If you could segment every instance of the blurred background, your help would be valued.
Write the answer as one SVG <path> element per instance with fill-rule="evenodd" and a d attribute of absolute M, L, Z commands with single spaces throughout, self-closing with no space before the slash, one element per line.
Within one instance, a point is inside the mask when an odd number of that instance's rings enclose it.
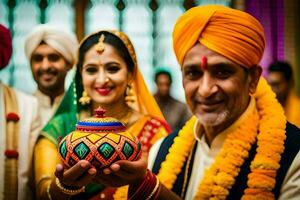
<path fill-rule="evenodd" d="M 181 81 L 180 69 L 174 55 L 172 45 L 172 30 L 176 20 L 184 11 L 194 6 L 209 4 L 219 4 L 247 11 L 256 17 L 264 25 L 267 42 L 267 47 L 261 64 L 265 69 L 273 60 L 287 60 L 294 68 L 297 91 L 299 95 L 300 83 L 297 77 L 300 77 L 300 13 L 300 1 L 296 0 L 35 0 L 0 0 L 0 23 L 9 27 L 13 35 L 13 56 L 8 67 L 0 72 L 0 79 L 5 83 L 13 87 L 28 93 L 35 91 L 36 87 L 32 77 L 30 68 L 24 52 L 24 41 L 29 31 L 36 25 L 42 23 L 49 23 L 59 27 L 65 31 L 74 32 L 80 41 L 86 35 L 100 29 L 119 29 L 129 35 L 135 47 L 140 68 L 151 91 L 155 90 L 154 78 L 153 74 L 156 67 L 168 67 L 172 73 L 174 81 L 171 92 L 177 98 L 184 101 L 183 91 Z M 66 88 L 70 82 L 72 75 L 72 71 L 68 76 Z M 263 75 L 267 75 L 265 70 Z"/>

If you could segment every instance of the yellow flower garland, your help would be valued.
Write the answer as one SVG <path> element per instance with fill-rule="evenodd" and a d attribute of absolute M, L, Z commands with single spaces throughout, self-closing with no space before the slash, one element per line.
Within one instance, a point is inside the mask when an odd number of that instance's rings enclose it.
<path fill-rule="evenodd" d="M 197 194 L 195 199 L 208 199 L 212 197 L 219 199 L 225 199 L 228 194 L 230 189 L 235 182 L 235 179 L 239 172 L 240 168 L 246 159 L 249 155 L 249 151 L 254 143 L 257 133 L 258 122 L 259 120 L 258 115 L 256 109 L 253 109 L 251 113 L 246 117 L 237 129 L 237 130 L 229 134 L 226 139 L 220 152 L 211 166 L 205 173 L 203 180 L 199 186 Z M 246 123 L 251 122 L 251 127 Z"/>
<path fill-rule="evenodd" d="M 251 164 L 251 172 L 248 177 L 248 186 L 242 199 L 275 199 L 274 194 L 272 194 L 272 190 L 275 186 L 276 171 L 280 166 L 279 162 L 284 148 L 286 119 L 282 108 L 276 99 L 274 94 L 263 78 L 261 78 L 256 92 L 254 95 L 258 113 L 254 112 L 248 116 L 242 124 L 233 132 L 229 134 L 219 154 L 210 168 L 206 171 L 202 181 L 199 186 L 195 199 L 226 199 L 230 189 L 235 181 L 235 177 L 239 174 L 240 167 L 248 156 L 248 153 L 257 136 L 257 152 Z M 193 127 L 196 121 L 194 116 L 179 133 L 170 149 L 165 161 L 162 164 L 158 176 L 159 180 L 169 189 L 171 189 L 191 149 L 192 144 L 194 140 L 193 131 Z"/>

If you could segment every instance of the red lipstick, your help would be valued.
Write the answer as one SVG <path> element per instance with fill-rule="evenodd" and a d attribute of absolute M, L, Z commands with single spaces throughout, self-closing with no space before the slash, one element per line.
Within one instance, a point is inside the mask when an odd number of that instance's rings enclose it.
<path fill-rule="evenodd" d="M 108 95 L 111 90 L 108 88 L 98 88 L 96 89 L 99 94 L 103 96 L 104 96 Z"/>

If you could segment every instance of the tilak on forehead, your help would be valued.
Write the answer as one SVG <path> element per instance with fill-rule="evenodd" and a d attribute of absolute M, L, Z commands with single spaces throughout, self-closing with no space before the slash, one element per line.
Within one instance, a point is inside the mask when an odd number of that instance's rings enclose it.
<path fill-rule="evenodd" d="M 202 56 L 201 59 L 201 63 L 200 67 L 202 70 L 206 70 L 207 68 L 207 57 L 206 56 Z"/>
<path fill-rule="evenodd" d="M 99 54 L 103 52 L 105 48 L 104 44 L 104 40 L 105 38 L 104 34 L 100 34 L 102 35 L 100 36 L 97 44 L 96 45 L 96 50 L 98 54 L 99 52 Z"/>

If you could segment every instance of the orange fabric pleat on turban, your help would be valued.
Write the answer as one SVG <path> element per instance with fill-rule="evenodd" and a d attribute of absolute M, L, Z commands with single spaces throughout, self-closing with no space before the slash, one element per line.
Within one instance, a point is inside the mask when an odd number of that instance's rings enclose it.
<path fill-rule="evenodd" d="M 182 65 L 185 55 L 191 47 L 193 47 L 198 41 L 203 45 L 212 50 L 226 57 L 236 63 L 248 68 L 252 66 L 257 65 L 262 58 L 265 46 L 265 39 L 263 27 L 261 25 L 257 20 L 248 13 L 223 6 L 215 5 L 194 7 L 183 14 L 177 21 L 173 33 L 173 47 L 179 64 Z"/>

